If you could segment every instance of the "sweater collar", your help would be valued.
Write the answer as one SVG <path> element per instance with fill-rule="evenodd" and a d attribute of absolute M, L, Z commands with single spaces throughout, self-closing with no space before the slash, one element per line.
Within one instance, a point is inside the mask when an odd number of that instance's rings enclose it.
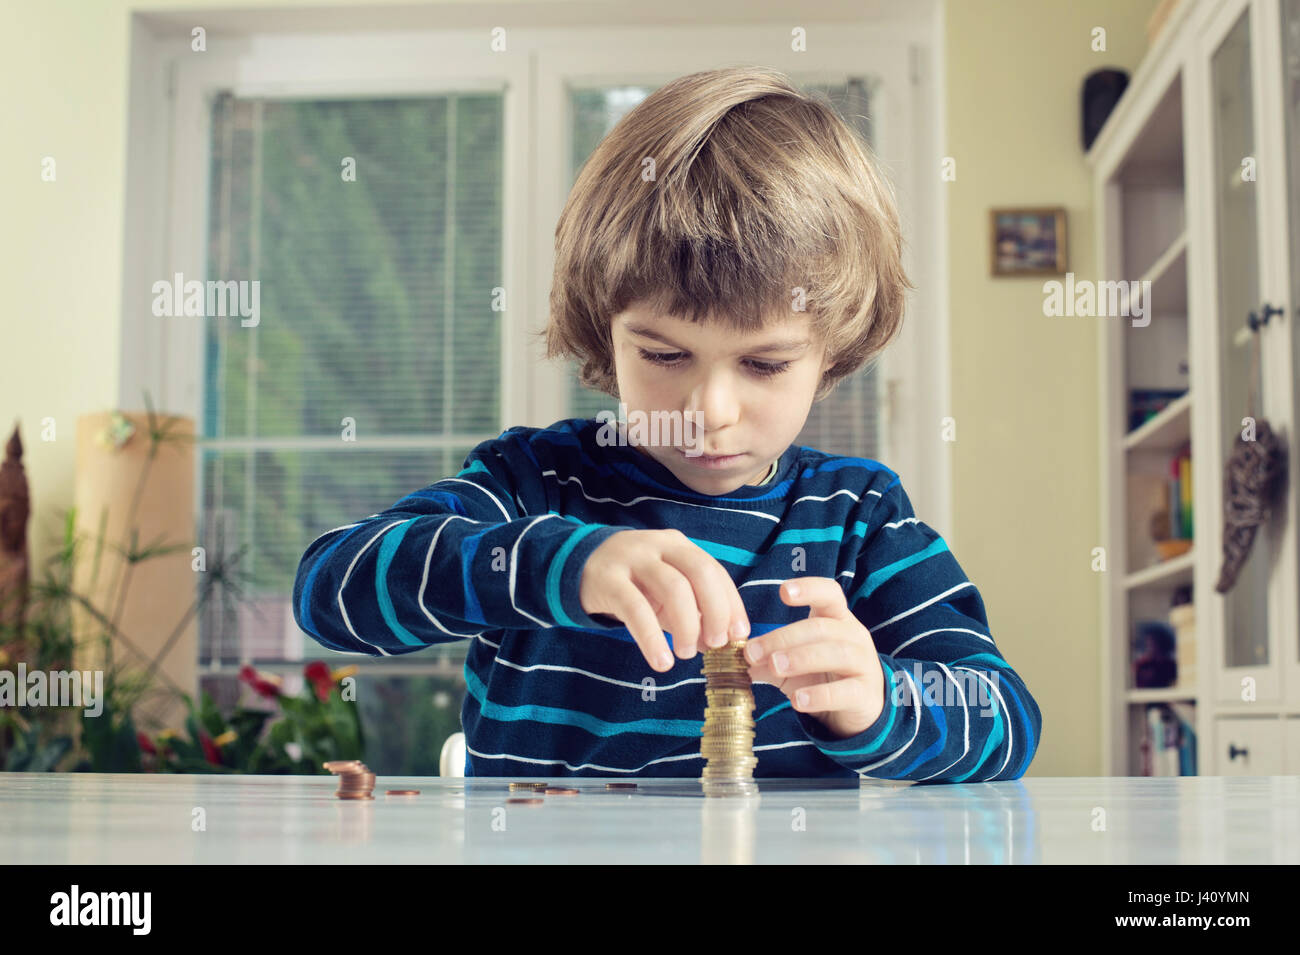
<path fill-rule="evenodd" d="M 755 499 L 784 499 L 789 481 L 796 474 L 800 447 L 792 444 L 782 453 L 768 473 L 758 484 L 745 484 L 723 495 L 710 495 L 695 490 L 683 484 L 668 467 L 630 444 L 600 444 L 596 439 L 605 423 L 593 419 L 575 419 L 571 422 L 582 437 L 582 441 L 597 464 L 605 464 L 630 481 L 662 492 L 670 492 L 676 497 L 716 503 L 732 501 L 751 501 Z"/>

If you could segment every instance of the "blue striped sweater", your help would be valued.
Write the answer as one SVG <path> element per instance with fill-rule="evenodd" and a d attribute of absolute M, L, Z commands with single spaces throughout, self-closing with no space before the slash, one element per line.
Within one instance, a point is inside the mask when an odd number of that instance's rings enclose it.
<path fill-rule="evenodd" d="M 876 723 L 858 736 L 836 740 L 816 718 L 796 711 L 774 684 L 754 683 L 756 777 L 871 777 L 939 783 L 1021 778 L 1035 753 L 1041 729 L 1040 709 L 991 638 L 982 599 L 939 534 L 916 518 L 897 474 L 874 460 L 834 455 L 794 444 L 781 455 L 772 479 L 715 497 L 683 485 L 666 466 L 631 447 L 598 443 L 599 421 L 574 417 L 546 428 L 514 427 L 473 449 L 460 472 L 400 499 L 386 511 L 326 532 L 308 546 L 297 571 L 292 606 L 299 626 L 326 647 L 351 654 L 396 655 L 451 641 L 468 640 L 462 722 L 467 744 L 467 776 L 700 776 L 704 694 L 701 653 L 661 674 L 649 668 L 628 630 L 614 617 L 584 613 L 579 600 L 580 571 L 591 552 L 619 530 L 676 528 L 719 561 L 737 583 L 755 637 L 808 616 L 808 608 L 784 605 L 777 592 L 783 580 L 803 576 L 834 577 L 875 643 L 886 679 L 886 704 Z"/>

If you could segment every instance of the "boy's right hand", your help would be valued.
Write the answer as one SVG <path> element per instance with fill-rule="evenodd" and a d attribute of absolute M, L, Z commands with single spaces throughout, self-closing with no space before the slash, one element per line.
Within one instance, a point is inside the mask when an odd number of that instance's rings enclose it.
<path fill-rule="evenodd" d="M 628 629 L 651 667 L 663 673 L 674 665 L 664 630 L 673 633 L 673 650 L 682 660 L 692 659 L 700 648 L 725 645 L 728 641 L 747 637 L 750 630 L 747 613 L 734 582 L 719 562 L 676 529 L 620 531 L 610 536 L 590 554 L 581 571 L 580 604 L 587 614 L 607 614 L 620 620 Z"/>

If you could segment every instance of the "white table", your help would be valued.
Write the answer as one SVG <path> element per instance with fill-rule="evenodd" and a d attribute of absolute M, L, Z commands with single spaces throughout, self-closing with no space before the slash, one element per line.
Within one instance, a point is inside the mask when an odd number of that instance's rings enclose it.
<path fill-rule="evenodd" d="M 760 780 L 760 796 L 748 800 L 704 798 L 697 780 L 638 778 L 636 792 L 606 791 L 606 778 L 534 779 L 582 790 L 577 796 L 544 795 L 542 806 L 509 804 L 508 778 L 379 777 L 373 801 L 338 801 L 333 776 L 275 776 L 0 773 L 0 859 L 9 864 L 186 863 L 621 863 L 626 862 L 893 863 L 1295 864 L 1300 862 L 1300 777 L 1028 778 L 1012 782 L 917 786 L 871 781 Z M 419 788 L 418 797 L 386 797 L 389 788 Z"/>

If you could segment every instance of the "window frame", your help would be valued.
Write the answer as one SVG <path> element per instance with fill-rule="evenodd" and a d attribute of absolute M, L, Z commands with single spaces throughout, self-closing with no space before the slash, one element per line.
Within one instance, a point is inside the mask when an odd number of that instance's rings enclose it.
<path fill-rule="evenodd" d="M 950 529 L 950 448 L 939 437 L 940 416 L 949 414 L 945 197 L 936 167 L 943 119 L 934 51 L 942 48 L 942 24 L 935 3 L 901 4 L 882 19 L 803 25 L 818 68 L 804 69 L 810 54 L 792 51 L 789 24 L 562 27 L 509 29 L 508 52 L 493 52 L 487 29 L 320 32 L 310 12 L 299 14 L 302 32 L 249 29 L 249 17 L 207 17 L 206 52 L 191 52 L 189 28 L 143 16 L 133 17 L 119 397 L 122 407 L 135 407 L 146 389 L 160 411 L 202 419 L 204 320 L 152 316 L 152 282 L 176 274 L 205 277 L 211 99 L 217 90 L 287 98 L 433 94 L 504 88 L 503 287 L 508 290 L 504 320 L 529 333 L 501 335 L 502 390 L 500 430 L 513 425 L 544 426 L 569 415 L 566 364 L 544 361 L 532 335 L 546 326 L 555 225 L 567 194 L 572 121 L 566 89 L 572 85 L 659 83 L 695 70 L 758 62 L 786 71 L 798 82 L 835 82 L 864 71 L 881 78 L 878 113 L 873 117 L 877 154 L 897 189 L 905 237 L 904 264 L 914 284 L 900 336 L 880 359 L 883 425 L 879 458 L 902 476 L 921 519 L 942 530 Z M 357 439 L 370 448 L 431 448 L 466 436 Z M 315 438 L 202 441 L 204 447 L 309 447 Z M 932 440 L 900 440 L 900 435 L 926 435 Z M 196 480 L 195 513 L 203 506 Z M 928 174 L 936 187 L 918 188 Z"/>

